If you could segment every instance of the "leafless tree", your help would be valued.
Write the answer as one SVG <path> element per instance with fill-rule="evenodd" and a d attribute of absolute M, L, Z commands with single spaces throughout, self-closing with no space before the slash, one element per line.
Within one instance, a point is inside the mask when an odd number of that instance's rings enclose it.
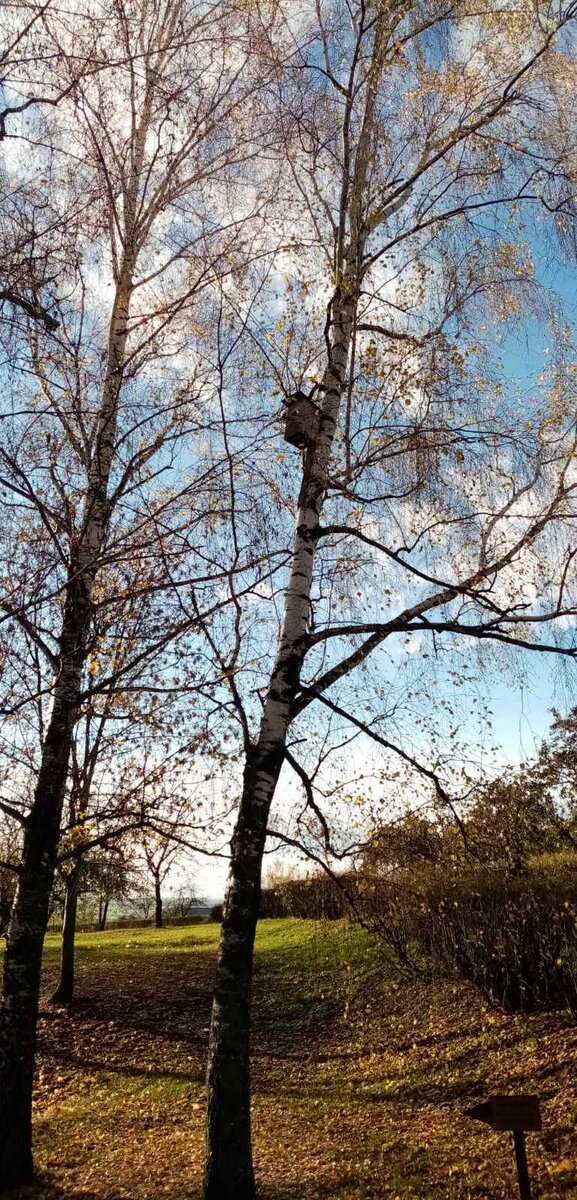
<path fill-rule="evenodd" d="M 253 252 L 244 231 L 256 205 L 236 204 L 243 174 L 254 153 L 249 109 L 254 83 L 242 44 L 243 19 L 230 37 L 227 4 L 216 10 L 172 0 L 150 6 L 107 0 L 99 7 L 81 5 L 67 16 L 45 5 L 41 25 L 49 51 L 43 64 L 38 96 L 59 96 L 58 105 L 27 105 L 18 117 L 29 122 L 25 158 L 15 155 L 18 199 L 9 227 L 32 220 L 28 189 L 48 182 L 50 221 L 42 237 L 52 292 L 50 311 L 31 282 L 23 304 L 11 297 L 8 354 L 11 385 L 1 424 L 1 498 L 5 558 L 0 597 L 6 633 L 2 707 L 6 730 L 17 731 L 16 750 L 27 778 L 13 777 L 13 795 L 2 802 L 9 816 L 19 812 L 24 837 L 16 897 L 7 936 L 0 1030 L 0 1188 L 18 1185 L 32 1177 L 31 1102 L 41 955 L 59 843 L 75 725 L 86 703 L 113 690 L 166 690 L 165 676 L 154 678 L 164 649 L 163 674 L 171 667 L 169 646 L 179 636 L 182 653 L 192 662 L 191 632 L 220 607 L 218 574 L 226 543 L 218 548 L 213 527 L 227 516 L 228 463 L 218 465 L 210 444 L 213 367 L 203 345 L 203 322 L 210 322 L 215 281 L 230 274 Z M 148 598 L 129 634 L 131 654 L 113 655 L 128 588 Z M 210 684 L 211 668 L 198 659 L 197 683 Z M 203 528 L 210 524 L 215 552 L 205 552 Z M 104 657 L 113 663 L 110 675 L 98 675 L 97 663 Z"/>

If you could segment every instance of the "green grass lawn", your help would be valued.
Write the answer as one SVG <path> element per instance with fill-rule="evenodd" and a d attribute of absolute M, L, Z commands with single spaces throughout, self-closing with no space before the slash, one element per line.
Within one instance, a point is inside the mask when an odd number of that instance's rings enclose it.
<path fill-rule="evenodd" d="M 536 1091 L 543 1097 L 544 1133 L 528 1140 L 536 1197 L 577 1196 L 577 1077 L 575 1070 L 577 1030 L 565 1013 L 520 1019 L 493 1012 L 469 989 L 448 984 L 404 986 L 390 974 L 367 935 L 349 925 L 281 920 L 261 922 L 257 937 L 253 1071 L 253 1107 L 255 1158 L 260 1194 L 269 1200 L 378 1200 L 504 1200 L 516 1195 L 511 1148 L 507 1134 L 495 1134 L 463 1118 L 462 1109 L 490 1092 Z M 39 1184 L 19 1194 L 31 1200 L 195 1199 L 199 1194 L 203 1153 L 204 1070 L 218 927 L 197 925 L 163 931 L 126 929 L 78 937 L 78 1002 L 69 1010 L 55 1010 L 44 1002 L 40 1024 L 35 1139 Z M 47 938 L 44 991 L 48 995 L 56 977 L 58 937 Z"/>

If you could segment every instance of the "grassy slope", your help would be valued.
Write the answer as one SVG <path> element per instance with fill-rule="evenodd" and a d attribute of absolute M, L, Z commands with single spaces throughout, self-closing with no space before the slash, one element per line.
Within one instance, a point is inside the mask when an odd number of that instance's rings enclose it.
<path fill-rule="evenodd" d="M 490 1091 L 537 1091 L 544 1099 L 545 1133 L 529 1140 L 531 1168 L 540 1197 L 577 1196 L 575 1121 L 577 1114 L 577 1080 L 573 1069 L 577 1032 L 566 1016 L 558 1014 L 524 1020 L 491 1013 L 466 989 L 446 986 L 401 988 L 383 969 L 374 947 L 362 932 L 342 925 L 271 920 L 260 924 L 257 943 L 256 1026 L 254 1049 L 254 1119 L 255 1151 L 261 1195 L 272 1200 L 397 1198 L 401 1200 L 503 1200 L 516 1194 L 508 1135 L 496 1135 L 462 1118 L 462 1108 Z M 69 1013 L 45 1006 L 41 1022 L 35 1153 L 43 1181 L 22 1196 L 74 1200 L 144 1200 L 197 1198 L 203 1155 L 203 1078 L 217 933 L 215 925 L 164 930 L 124 930 L 79 937 L 79 1001 Z M 47 939 L 46 988 L 55 980 L 57 938 Z"/>

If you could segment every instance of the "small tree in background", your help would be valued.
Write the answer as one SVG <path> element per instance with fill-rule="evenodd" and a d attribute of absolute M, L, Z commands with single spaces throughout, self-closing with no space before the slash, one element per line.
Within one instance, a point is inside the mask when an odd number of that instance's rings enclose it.
<path fill-rule="evenodd" d="M 96 920 L 97 929 L 101 931 L 105 930 L 111 902 L 119 904 L 129 900 L 134 890 L 137 873 L 130 847 L 125 847 L 119 844 L 113 844 L 104 850 L 97 850 L 88 855 L 83 863 L 80 881 L 80 894 L 85 902 L 90 899 L 97 905 Z"/>
<path fill-rule="evenodd" d="M 141 843 L 142 862 L 148 875 L 152 880 L 154 896 L 154 924 L 157 929 L 163 928 L 163 885 L 167 877 L 182 855 L 182 846 L 161 834 L 144 832 Z"/>

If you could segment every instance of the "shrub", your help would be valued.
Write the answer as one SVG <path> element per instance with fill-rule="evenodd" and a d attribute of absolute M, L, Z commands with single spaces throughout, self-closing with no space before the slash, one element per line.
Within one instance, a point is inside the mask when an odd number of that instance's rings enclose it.
<path fill-rule="evenodd" d="M 366 919 L 405 968 L 419 970 L 424 960 L 447 973 L 459 975 L 476 985 L 493 1002 L 508 1010 L 530 1011 L 568 1006 L 577 1013 L 577 854 L 554 854 L 530 860 L 524 869 L 514 872 L 501 865 L 468 866 L 443 864 L 415 871 L 404 870 L 387 879 L 375 879 L 364 888 L 360 902 Z"/>
<path fill-rule="evenodd" d="M 342 918 L 349 910 L 346 892 L 347 879 L 344 875 L 340 884 L 321 870 L 310 876 L 288 876 L 275 879 L 273 886 L 262 888 L 260 917 L 287 917 L 334 920 Z"/>

